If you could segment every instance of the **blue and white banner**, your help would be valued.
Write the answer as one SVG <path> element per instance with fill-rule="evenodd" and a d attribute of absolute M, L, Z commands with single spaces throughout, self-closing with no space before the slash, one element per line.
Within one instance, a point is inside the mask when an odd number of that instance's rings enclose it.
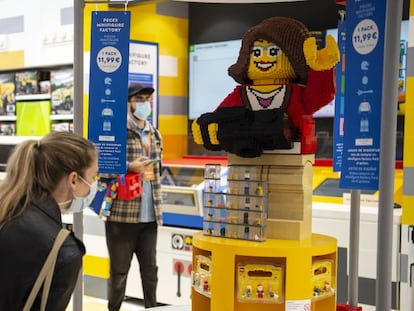
<path fill-rule="evenodd" d="M 158 62 L 159 64 L 158 55 L 158 44 L 156 43 L 139 41 L 130 41 L 129 68 L 129 85 L 137 84 L 137 83 L 145 86 L 154 88 L 153 99 L 151 103 L 151 113 L 147 120 L 149 122 L 155 127 L 158 127 Z"/>
<path fill-rule="evenodd" d="M 377 190 L 379 186 L 379 172 L 381 113 L 382 85 L 384 48 L 386 5 L 387 0 L 348 0 L 346 10 L 346 64 L 345 87 L 344 128 L 344 138 L 342 163 L 340 183 L 340 187 L 348 189 Z"/>
<path fill-rule="evenodd" d="M 336 87 L 337 85 L 335 100 L 335 109 L 334 128 L 333 137 L 334 141 L 333 158 L 333 171 L 340 171 L 342 166 L 343 148 L 344 126 L 344 118 L 345 96 L 345 63 L 346 53 L 345 49 L 346 35 L 346 25 L 345 20 L 343 17 L 338 24 L 338 35 L 337 40 L 340 53 L 340 60 L 336 67 Z"/>
<path fill-rule="evenodd" d="M 115 173 L 122 174 L 126 172 L 126 146 L 128 75 L 129 59 L 130 11 L 110 11 L 100 12 L 96 11 L 92 13 L 91 38 L 90 67 L 89 100 L 88 137 L 97 147 L 99 154 L 99 173 Z"/>

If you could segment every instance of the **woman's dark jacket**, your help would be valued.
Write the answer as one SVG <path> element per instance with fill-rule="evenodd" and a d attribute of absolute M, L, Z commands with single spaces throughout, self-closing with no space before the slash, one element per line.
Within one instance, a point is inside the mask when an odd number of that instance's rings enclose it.
<path fill-rule="evenodd" d="M 0 228 L 0 310 L 15 311 L 21 311 L 33 285 L 51 249 L 55 239 L 62 226 L 61 213 L 55 200 L 51 196 L 42 201 L 31 205 L 21 214 L 17 216 Z M 82 258 L 85 253 L 85 248 L 82 242 L 71 233 L 66 239 L 59 251 L 46 309 L 50 311 L 64 311 L 69 302 L 77 280 L 82 262 Z M 42 290 L 40 290 L 31 310 L 35 311 L 40 309 L 40 299 Z"/>

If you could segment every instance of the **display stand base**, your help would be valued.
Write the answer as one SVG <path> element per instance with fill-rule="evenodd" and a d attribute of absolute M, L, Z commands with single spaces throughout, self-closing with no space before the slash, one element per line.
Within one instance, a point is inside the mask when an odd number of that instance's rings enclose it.
<path fill-rule="evenodd" d="M 197 232 L 193 237 L 193 273 L 197 265 L 196 258 L 202 256 L 211 260 L 209 283 L 205 285 L 209 295 L 204 295 L 192 287 L 192 310 L 203 311 L 248 311 L 252 310 L 259 311 L 282 311 L 297 310 L 336 311 L 336 297 L 335 292 L 336 286 L 337 242 L 335 238 L 317 234 L 312 234 L 309 238 L 297 241 L 287 240 L 268 239 L 263 242 L 257 242 L 207 236 Z M 282 289 L 279 301 L 272 303 L 268 299 L 267 303 L 243 301 L 240 297 L 241 283 L 237 276 L 238 268 L 243 263 L 283 266 L 281 285 Z M 314 284 L 313 271 L 315 262 L 325 261 L 332 263 L 331 276 L 332 295 L 314 297 Z M 256 288 L 252 292 L 256 296 Z"/>

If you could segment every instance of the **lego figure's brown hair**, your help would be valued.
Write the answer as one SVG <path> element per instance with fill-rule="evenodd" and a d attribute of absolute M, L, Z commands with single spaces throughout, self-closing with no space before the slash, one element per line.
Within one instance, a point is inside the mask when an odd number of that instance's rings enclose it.
<path fill-rule="evenodd" d="M 262 39 L 276 44 L 286 55 L 292 65 L 297 77 L 293 82 L 302 84 L 306 84 L 308 67 L 303 52 L 303 43 L 310 35 L 308 30 L 302 22 L 286 17 L 272 17 L 265 20 L 250 29 L 245 34 L 242 39 L 242 44 L 237 62 L 228 68 L 228 74 L 237 82 L 241 84 L 252 84 L 252 81 L 248 78 L 247 74 L 252 48 L 256 40 Z"/>

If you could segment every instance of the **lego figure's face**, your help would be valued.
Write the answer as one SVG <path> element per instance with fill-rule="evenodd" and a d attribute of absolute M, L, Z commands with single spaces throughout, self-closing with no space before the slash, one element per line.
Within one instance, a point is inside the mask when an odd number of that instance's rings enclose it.
<path fill-rule="evenodd" d="M 274 80 L 277 82 L 295 79 L 296 75 L 292 66 L 285 53 L 275 44 L 264 40 L 256 40 L 254 43 L 250 57 L 248 72 L 248 76 L 252 81 L 263 80 Z"/>

